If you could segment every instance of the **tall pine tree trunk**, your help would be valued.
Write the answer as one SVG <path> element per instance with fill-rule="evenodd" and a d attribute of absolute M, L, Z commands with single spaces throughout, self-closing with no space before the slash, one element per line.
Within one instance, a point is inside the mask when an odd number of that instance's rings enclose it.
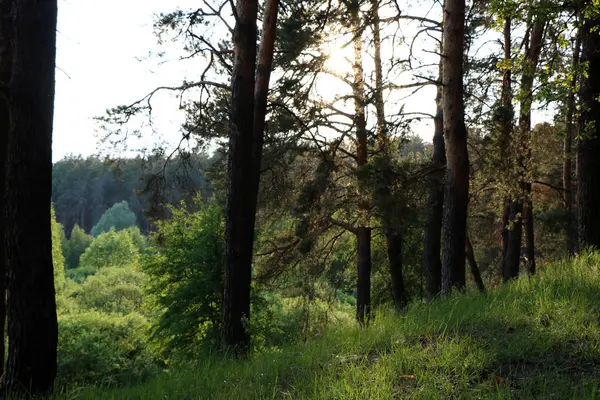
<path fill-rule="evenodd" d="M 254 99 L 257 27 L 256 23 L 258 0 L 238 0 L 236 6 L 237 15 L 233 38 L 234 48 L 234 67 L 232 77 L 232 91 L 229 133 L 228 181 L 227 192 L 225 238 L 226 246 L 226 254 L 222 336 L 224 346 L 238 353 L 243 353 L 250 347 L 250 337 L 246 328 L 250 314 L 251 265 L 252 261 L 255 215 L 252 199 L 256 196 L 255 189 L 253 152 L 255 152 L 254 127 Z"/>
<path fill-rule="evenodd" d="M 57 5 L 56 0 L 14 0 L 12 15 L 12 68 L 9 88 L 11 109 L 10 128 L 8 140 L 7 173 L 6 219 L 7 227 L 5 240 L 8 275 L 8 361 L 3 383 L 4 390 L 14 393 L 46 394 L 51 390 L 57 372 L 57 338 L 58 334 L 52 256 L 51 223 L 52 153 L 52 134 L 54 105 Z"/>
<path fill-rule="evenodd" d="M 502 173 L 505 181 L 503 183 L 506 185 L 510 179 L 508 175 L 510 168 L 510 159 L 509 148 L 513 126 L 512 83 L 512 72 L 511 68 L 505 68 L 503 72 L 502 81 L 500 124 L 501 123 L 499 144 L 500 150 L 500 157 L 502 168 Z M 510 199 L 506 198 L 504 202 L 502 222 L 502 242 L 501 265 L 501 271 L 506 275 L 506 262 L 509 245 Z M 512 37 L 512 21 L 511 17 L 506 17 L 504 21 L 504 60 L 507 65 L 510 65 L 512 58 Z"/>
<path fill-rule="evenodd" d="M 463 82 L 463 65 L 465 22 L 465 0 L 446 0 L 444 14 L 443 39 L 443 106 L 444 134 L 446 141 L 446 150 L 447 166 L 444 199 L 443 228 L 442 281 L 442 292 L 449 294 L 454 286 L 461 290 L 465 285 L 465 245 L 469 184 L 469 161 L 467 147 L 467 132 L 464 121 Z"/>
<path fill-rule="evenodd" d="M 443 117 L 442 94 L 443 90 L 442 85 L 438 85 L 436 99 L 436 113 L 434 119 L 434 129 L 432 163 L 433 168 L 441 169 L 429 177 L 428 209 L 427 222 L 425 227 L 424 240 L 424 253 L 423 258 L 426 283 L 426 292 L 428 301 L 430 301 L 440 294 L 441 290 L 442 265 L 441 258 L 441 244 L 444 196 L 444 172 L 442 169 L 446 163 L 444 138 Z M 438 79 L 441 82 L 443 78 L 443 72 L 442 59 L 440 59 Z"/>
<path fill-rule="evenodd" d="M 365 113 L 364 76 L 362 56 L 362 48 L 361 25 L 359 15 L 359 0 L 352 0 L 350 4 L 351 24 L 354 37 L 353 93 L 355 110 L 354 121 L 356 132 L 357 162 L 359 194 L 359 218 L 356 237 L 358 258 L 357 267 L 358 271 L 357 292 L 357 319 L 360 324 L 369 324 L 371 301 L 370 297 L 371 275 L 371 228 L 367 226 L 369 221 L 369 211 L 367 201 L 368 192 L 361 171 L 367 165 L 368 157 L 366 119 Z"/>
<path fill-rule="evenodd" d="M 399 216 L 393 214 L 393 201 L 388 181 L 385 186 L 381 191 L 382 203 L 389 206 L 383 212 L 383 222 L 389 266 L 390 270 L 392 292 L 395 308 L 399 310 L 405 307 L 407 303 L 407 298 L 404 285 L 403 272 L 403 259 L 402 248 L 403 244 L 402 235 L 399 228 Z M 385 116 L 385 108 L 383 96 L 383 78 L 381 52 L 380 23 L 378 10 L 379 4 L 378 0 L 372 0 L 372 7 L 375 73 L 375 89 L 374 93 L 377 121 L 377 136 L 380 153 L 387 159 L 389 158 L 389 141 Z"/>
<path fill-rule="evenodd" d="M 533 86 L 539 58 L 541 52 L 545 21 L 538 19 L 534 23 L 530 31 L 529 43 L 526 51 L 521 81 L 521 96 L 518 132 L 519 136 L 518 163 L 522 195 L 521 199 L 516 200 L 511 204 L 510 219 L 514 226 L 509 235 L 509 248 L 507 252 L 506 267 L 504 278 L 505 282 L 519 276 L 519 268 L 523 219 L 525 219 L 527 254 L 530 272 L 535 273 L 535 248 L 534 243 L 533 206 L 531 196 L 531 183 L 527 176 L 528 164 L 531 158 L 531 112 L 533 97 Z"/>
<path fill-rule="evenodd" d="M 4 374 L 5 358 L 5 336 L 6 314 L 6 256 L 4 242 L 5 244 L 6 218 L 6 172 L 7 140 L 10 128 L 10 103 L 7 94 L 0 96 L 0 239 L 0 340 L 0 376 Z M 11 46 L 11 20 L 12 0 L 0 0 L 0 84 L 6 87 L 10 86 L 11 71 L 12 67 Z"/>
<path fill-rule="evenodd" d="M 579 240 L 582 249 L 588 246 L 600 247 L 600 122 L 598 118 L 600 114 L 600 104 L 597 100 L 600 94 L 600 39 L 597 30 L 600 26 L 600 18 L 595 14 L 588 19 L 584 19 L 581 36 L 581 63 L 587 63 L 588 74 L 581 79 L 580 100 L 582 104 L 580 124 L 580 134 L 581 138 L 578 145 L 578 162 L 577 181 L 578 185 L 577 200 Z M 591 4 L 591 0 L 585 3 Z"/>
<path fill-rule="evenodd" d="M 564 156 L 563 173 L 564 205 L 565 211 L 567 212 L 568 218 L 565 228 L 565 233 L 567 250 L 569 254 L 573 254 L 576 250 L 577 243 L 575 221 L 573 209 L 572 160 L 573 156 L 572 151 L 572 142 L 576 132 L 576 127 L 574 121 L 574 117 L 576 109 L 575 95 L 577 89 L 579 61 L 579 55 L 581 47 L 581 27 L 577 33 L 573 51 L 572 68 L 572 74 L 567 102 L 566 121 L 566 130 L 564 140 L 563 152 Z"/>

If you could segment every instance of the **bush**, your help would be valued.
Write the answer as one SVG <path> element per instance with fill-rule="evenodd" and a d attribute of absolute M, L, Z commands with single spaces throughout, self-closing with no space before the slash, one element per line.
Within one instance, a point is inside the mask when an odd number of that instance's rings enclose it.
<path fill-rule="evenodd" d="M 145 274 L 130 267 L 108 267 L 102 269 L 94 275 L 89 277 L 76 289 L 70 295 L 82 309 L 95 310 L 110 313 L 114 313 L 127 314 L 135 312 L 140 312 L 143 299 L 142 282 Z"/>
<path fill-rule="evenodd" d="M 159 372 L 160 369 L 149 347 L 148 340 L 148 321 L 142 316 L 135 313 L 124 316 L 107 314 L 95 311 L 89 311 L 82 313 L 63 315 L 59 319 L 58 373 L 57 378 L 59 385 L 72 387 L 85 384 L 106 385 L 129 384 L 139 382 Z"/>
<path fill-rule="evenodd" d="M 116 267 L 135 266 L 139 265 L 140 254 L 138 249 L 134 243 L 131 236 L 128 231 L 124 231 L 116 232 L 113 228 L 108 232 L 102 233 L 94 240 L 81 257 L 80 262 L 80 267 L 89 268 L 96 271 L 101 268 L 110 267 Z"/>
<path fill-rule="evenodd" d="M 71 232 L 70 238 L 66 240 L 64 249 L 66 260 L 66 269 L 73 269 L 79 267 L 79 261 L 81 256 L 93 241 L 93 238 L 89 235 L 77 224 L 75 224 Z"/>
<path fill-rule="evenodd" d="M 218 329 L 221 321 L 223 245 L 223 218 L 221 209 L 216 205 L 200 205 L 199 211 L 187 212 L 183 203 L 181 209 L 171 208 L 172 216 L 169 220 L 158 222 L 158 231 L 151 236 L 152 246 L 143 260 L 143 269 L 149 276 L 149 290 L 152 294 L 154 309 L 157 314 L 156 333 L 164 342 L 168 350 L 178 348 L 181 352 L 194 351 L 202 344 L 211 346 L 211 340 L 218 340 Z"/>

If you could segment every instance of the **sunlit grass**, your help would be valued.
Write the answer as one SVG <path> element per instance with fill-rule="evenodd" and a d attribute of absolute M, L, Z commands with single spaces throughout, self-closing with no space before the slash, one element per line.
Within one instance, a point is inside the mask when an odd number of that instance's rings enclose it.
<path fill-rule="evenodd" d="M 545 268 L 532 280 L 523 275 L 517 282 L 483 295 L 472 291 L 436 301 L 432 304 L 414 303 L 402 317 L 380 311 L 369 330 L 342 325 L 330 328 L 322 339 L 277 351 L 267 351 L 253 355 L 242 361 L 219 358 L 201 360 L 192 365 L 173 367 L 171 371 L 139 386 L 124 388 L 86 388 L 74 391 L 58 398 L 83 399 L 390 399 L 481 399 L 589 399 L 599 395 L 600 369 L 600 255 L 586 254 L 574 260 L 556 263 Z"/>

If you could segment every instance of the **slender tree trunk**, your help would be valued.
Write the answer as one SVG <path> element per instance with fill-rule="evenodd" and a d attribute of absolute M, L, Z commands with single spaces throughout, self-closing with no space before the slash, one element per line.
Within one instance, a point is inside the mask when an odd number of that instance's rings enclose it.
<path fill-rule="evenodd" d="M 512 68 L 507 68 L 503 70 L 501 101 L 502 112 L 501 114 L 502 122 L 499 145 L 500 145 L 500 157 L 502 164 L 502 170 L 505 180 L 504 184 L 508 184 L 510 165 L 510 159 L 509 148 L 513 127 L 513 109 L 512 100 L 513 96 L 512 89 Z M 506 198 L 504 202 L 502 222 L 502 241 L 501 270 L 505 275 L 506 267 L 506 262 L 509 244 L 510 199 Z M 504 60 L 508 65 L 512 60 L 512 41 L 511 37 L 512 29 L 512 21 L 511 17 L 506 17 L 504 21 Z"/>
<path fill-rule="evenodd" d="M 7 148 L 7 140 L 10 129 L 10 104 L 8 96 L 0 96 L 0 239 L 0 344 L 0 377 L 4 374 L 5 360 L 5 336 L 6 314 L 6 256 L 4 242 L 5 244 L 6 218 L 6 170 Z M 12 0 L 0 0 L 0 84 L 8 88 L 10 84 L 12 64 L 11 37 L 11 20 Z"/>
<path fill-rule="evenodd" d="M 261 171 L 262 154 L 267 106 L 267 99 L 269 87 L 269 83 L 272 69 L 278 12 L 278 0 L 266 0 L 264 13 L 262 30 L 258 58 L 257 72 L 254 97 L 255 101 L 254 124 L 254 131 L 255 139 L 253 155 L 254 163 L 254 191 L 258 196 Z M 256 210 L 256 201 L 253 206 Z"/>
<path fill-rule="evenodd" d="M 48 393 L 52 388 L 57 369 L 57 338 L 58 334 L 52 256 L 51 221 L 52 143 L 55 79 L 57 0 L 14 0 L 12 14 L 12 67 L 10 83 L 10 129 L 8 138 L 6 216 L 7 229 L 5 239 L 8 280 L 8 361 L 3 383 L 3 390 L 13 393 L 38 395 Z"/>
<path fill-rule="evenodd" d="M 236 8 L 237 16 L 233 39 L 234 47 L 234 67 L 232 77 L 232 93 L 230 117 L 228 176 L 225 237 L 226 247 L 225 283 L 224 288 L 222 337 L 224 346 L 232 350 L 237 354 L 247 351 L 250 344 L 250 337 L 246 328 L 250 315 L 251 270 L 255 217 L 255 208 L 251 199 L 255 199 L 254 165 L 253 154 L 255 150 L 254 129 L 254 93 L 256 58 L 257 16 L 258 0 L 237 0 Z"/>
<path fill-rule="evenodd" d="M 357 242 L 358 265 L 357 298 L 357 319 L 360 324 L 368 324 L 370 316 L 371 254 L 371 236 L 370 227 L 367 226 L 369 222 L 369 212 L 367 202 L 368 193 L 365 182 L 360 177 L 358 182 L 359 190 L 359 219 L 356 238 Z M 350 4 L 351 21 L 354 37 L 354 63 L 353 67 L 354 75 L 353 88 L 354 104 L 355 108 L 354 121 L 356 132 L 357 156 L 357 169 L 360 170 L 366 166 L 368 161 L 367 135 L 365 109 L 366 105 L 364 93 L 364 76 L 362 56 L 362 48 L 361 27 L 359 15 L 359 0 L 352 0 Z"/>
<path fill-rule="evenodd" d="M 386 244 L 391 278 L 392 294 L 395 307 L 398 311 L 407 305 L 407 298 L 404 285 L 403 272 L 403 259 L 402 248 L 403 244 L 402 235 L 400 231 L 398 217 L 389 209 L 383 211 L 383 222 L 386 239 Z M 380 24 L 378 10 L 379 4 L 378 0 L 372 0 L 374 47 L 375 77 L 375 101 L 377 121 L 377 135 L 379 150 L 384 157 L 389 157 L 389 141 L 385 116 L 385 109 L 383 95 L 383 79 L 381 51 Z M 383 204 L 393 204 L 390 187 L 386 185 L 381 194 L 385 197 Z"/>
<path fill-rule="evenodd" d="M 507 253 L 505 281 L 518 277 L 520 257 L 523 217 L 525 221 L 527 254 L 530 274 L 535 272 L 535 258 L 534 231 L 531 194 L 531 184 L 527 176 L 528 164 L 531 157 L 531 110 L 533 98 L 533 85 L 542 44 L 545 25 L 545 21 L 538 19 L 534 23 L 530 34 L 529 43 L 525 56 L 525 61 L 521 81 L 521 97 L 518 128 L 520 143 L 518 162 L 518 166 L 521 177 L 522 198 L 514 202 L 511 206 L 510 220 L 514 223 L 514 227 L 509 234 L 509 248 Z"/>
<path fill-rule="evenodd" d="M 357 228 L 358 264 L 357 295 L 357 321 L 362 325 L 368 325 L 371 313 L 371 229 L 367 227 L 361 226 Z"/>
<path fill-rule="evenodd" d="M 581 249 L 592 246 L 600 249 L 600 121 L 596 121 L 600 113 L 600 103 L 597 99 L 600 95 L 600 49 L 600 36 L 597 31 L 600 26 L 600 19 L 597 15 L 584 20 L 581 35 L 581 62 L 588 65 L 588 75 L 581 78 L 580 99 L 582 104 L 580 124 L 580 134 L 581 138 L 578 145 L 578 165 L 577 180 L 578 186 L 577 199 L 579 240 Z"/>
<path fill-rule="evenodd" d="M 467 233 L 466 240 L 466 256 L 469 263 L 470 268 L 473 279 L 477 287 L 480 292 L 485 292 L 485 286 L 481 276 L 481 274 L 475 259 L 474 251 L 469 237 Z"/>
<path fill-rule="evenodd" d="M 467 132 L 464 121 L 463 84 L 464 33 L 465 17 L 465 0 L 446 0 L 444 14 L 443 39 L 443 74 L 444 78 L 443 103 L 444 134 L 446 141 L 446 149 L 447 167 L 444 200 L 443 230 L 442 277 L 442 293 L 450 294 L 453 286 L 461 290 L 465 285 L 465 244 L 469 185 L 469 161 L 467 147 Z"/>
<path fill-rule="evenodd" d="M 579 61 L 579 55 L 581 47 L 581 27 L 577 33 L 573 52 L 572 69 L 572 75 L 569 96 L 567 100 L 566 128 L 563 151 L 564 155 L 563 174 L 564 204 L 564 208 L 568 215 L 568 219 L 565 228 L 565 233 L 567 250 L 569 254 L 573 254 L 576 250 L 577 243 L 575 221 L 573 210 L 573 196 L 572 173 L 572 142 L 576 129 L 574 119 L 576 105 L 575 96 L 577 88 Z"/>
<path fill-rule="evenodd" d="M 441 290 L 442 262 L 441 264 L 441 243 L 443 212 L 444 192 L 444 185 L 443 181 L 444 173 L 442 169 L 446 163 L 444 138 L 443 117 L 442 94 L 443 90 L 441 85 L 438 85 L 436 99 L 436 113 L 434 119 L 434 128 L 433 145 L 432 166 L 441 170 L 432 175 L 429 180 L 428 209 L 427 222 L 425 227 L 424 242 L 424 268 L 426 280 L 426 289 L 428 302 L 432 300 L 440 294 Z M 441 82 L 443 78 L 442 63 L 442 58 L 440 60 L 438 79 Z"/>

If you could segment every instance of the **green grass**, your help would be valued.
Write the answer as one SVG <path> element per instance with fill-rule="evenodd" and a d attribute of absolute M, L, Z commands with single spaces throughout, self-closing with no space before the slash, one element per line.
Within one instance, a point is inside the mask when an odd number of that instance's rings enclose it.
<path fill-rule="evenodd" d="M 405 314 L 400 316 L 378 314 L 375 323 L 368 329 L 344 326 L 331 327 L 322 339 L 288 348 L 257 353 L 242 361 L 215 358 L 201 361 L 186 367 L 181 366 L 142 385 L 124 388 L 84 388 L 60 397 L 66 399 L 233 399 L 449 399 L 587 399 L 600 398 L 600 255 L 586 254 L 574 260 L 550 265 L 532 279 L 523 276 L 517 282 L 482 295 L 473 291 L 436 301 L 431 304 L 420 303 L 411 305 Z"/>

